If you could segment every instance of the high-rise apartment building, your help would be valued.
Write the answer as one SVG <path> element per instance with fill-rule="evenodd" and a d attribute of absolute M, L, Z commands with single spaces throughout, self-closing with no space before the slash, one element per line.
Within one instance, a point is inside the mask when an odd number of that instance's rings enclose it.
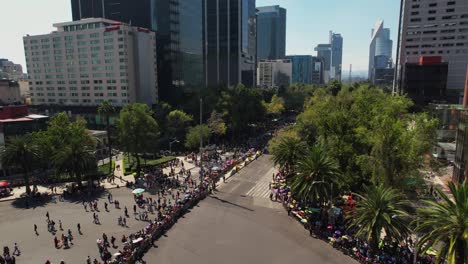
<path fill-rule="evenodd" d="M 245 86 L 254 87 L 256 83 L 256 17 L 255 0 L 204 0 L 205 20 L 205 28 L 204 32 L 205 40 L 205 65 L 206 83 L 211 86 L 224 85 L 231 86 L 239 84 L 244 84 Z"/>
<path fill-rule="evenodd" d="M 291 83 L 293 67 L 290 59 L 283 59 L 281 60 L 260 60 L 258 63 L 257 83 L 258 87 L 265 89 L 271 89 L 284 88 L 288 87 Z"/>
<path fill-rule="evenodd" d="M 156 65 L 155 33 L 147 29 L 132 26 L 116 21 L 100 18 L 93 18 L 70 22 L 54 24 L 57 30 L 48 34 L 32 36 L 27 35 L 23 38 L 27 67 L 29 73 L 31 104 L 37 105 L 95 106 L 106 100 L 117 106 L 138 102 L 145 103 L 150 105 L 156 103 L 158 99 L 158 93 Z"/>
<path fill-rule="evenodd" d="M 286 35 L 286 10 L 277 5 L 273 6 L 257 7 L 257 56 L 258 60 L 263 59 L 282 59 L 285 57 Z"/>
<path fill-rule="evenodd" d="M 405 83 L 405 65 L 417 63 L 421 56 L 440 56 L 443 62 L 448 64 L 448 70 L 446 80 L 447 95 L 443 100 L 451 102 L 458 103 L 463 95 L 464 82 L 468 63 L 468 1 L 464 0 L 424 0 L 426 1 L 404 0 L 400 40 L 399 69 L 399 92 L 405 93 L 402 83 Z"/>
<path fill-rule="evenodd" d="M 371 42 L 369 52 L 369 70 L 368 75 L 371 82 L 376 83 L 376 73 L 380 75 L 380 71 L 376 71 L 376 70 L 392 68 L 392 50 L 393 42 L 390 38 L 390 28 L 384 28 L 384 22 L 380 19 L 371 33 Z M 381 79 L 379 75 L 377 79 Z"/>
<path fill-rule="evenodd" d="M 318 45 L 315 49 L 316 52 L 317 50 L 317 58 L 318 58 L 322 61 L 323 71 L 323 81 L 324 83 L 328 83 L 331 79 L 331 66 L 332 52 L 331 45 L 329 44 L 318 44 Z"/>
<path fill-rule="evenodd" d="M 336 80 L 341 81 L 342 71 L 342 65 L 343 43 L 343 39 L 341 35 L 341 34 L 334 33 L 330 30 L 330 35 L 331 55 L 331 59 L 330 76 L 332 80 Z"/>
<path fill-rule="evenodd" d="M 156 32 L 158 61 L 158 73 L 159 95 L 161 100 L 168 102 L 175 106 L 179 106 L 184 103 L 184 98 L 191 97 L 204 86 L 204 45 L 203 41 L 204 7 L 204 0 L 76 0 L 71 0 L 72 6 L 73 20 L 92 17 L 100 17 L 124 22 L 133 26 L 144 27 Z"/>

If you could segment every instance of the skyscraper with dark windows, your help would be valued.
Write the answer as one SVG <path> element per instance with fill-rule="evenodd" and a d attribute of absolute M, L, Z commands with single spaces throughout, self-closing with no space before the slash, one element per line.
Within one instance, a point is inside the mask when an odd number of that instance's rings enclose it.
<path fill-rule="evenodd" d="M 369 52 L 369 78 L 372 83 L 376 84 L 376 73 L 381 72 L 377 70 L 386 69 L 392 69 L 392 48 L 393 42 L 390 38 L 390 28 L 384 28 L 384 24 L 382 20 L 379 20 L 374 28 L 371 33 L 371 42 Z M 377 75 L 377 79 L 381 79 Z"/>
<path fill-rule="evenodd" d="M 286 35 L 286 10 L 277 5 L 273 6 L 257 7 L 257 56 L 258 60 L 263 59 L 273 60 L 276 59 L 282 59 L 285 57 Z"/>
<path fill-rule="evenodd" d="M 156 32 L 157 60 L 159 93 L 160 100 L 168 102 L 175 106 L 183 105 L 185 97 L 192 97 L 200 88 L 204 87 L 204 51 L 203 46 L 204 0 L 82 0 L 71 0 L 73 20 L 95 17 L 100 17 L 123 22 L 138 27 L 143 27 Z"/>
<path fill-rule="evenodd" d="M 341 35 L 341 34 L 334 33 L 330 30 L 330 34 L 331 56 L 331 66 L 330 70 L 331 74 L 330 75 L 332 80 L 336 80 L 341 81 L 342 69 L 342 65 L 343 43 L 343 39 Z"/>
<path fill-rule="evenodd" d="M 205 19 L 204 23 L 205 35 L 205 78 L 207 85 L 215 86 L 222 85 L 233 86 L 239 84 L 244 84 L 245 86 L 254 87 L 256 82 L 256 33 L 257 29 L 256 24 L 256 15 L 255 0 L 204 0 Z"/>

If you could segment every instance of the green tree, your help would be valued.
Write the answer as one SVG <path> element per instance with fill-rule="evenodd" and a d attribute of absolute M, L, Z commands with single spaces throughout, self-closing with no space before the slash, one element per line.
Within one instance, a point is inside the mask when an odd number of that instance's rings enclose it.
<path fill-rule="evenodd" d="M 141 168 L 141 162 L 139 153 L 148 151 L 148 146 L 151 145 L 158 140 L 159 132 L 159 128 L 157 122 L 152 116 L 152 112 L 148 106 L 144 104 L 128 104 L 121 110 L 119 119 L 117 125 L 120 141 L 123 149 L 134 157 L 137 163 L 137 177 L 138 179 Z"/>
<path fill-rule="evenodd" d="M 319 201 L 323 202 L 327 196 L 328 197 L 332 198 L 331 190 L 331 184 L 338 182 L 339 173 L 338 164 L 330 157 L 327 154 L 321 147 L 317 145 L 309 149 L 307 154 L 299 158 L 296 167 L 296 173 L 288 180 L 291 187 L 291 191 L 296 195 L 302 199 L 307 200 Z"/>
<path fill-rule="evenodd" d="M 351 222 L 350 228 L 355 228 L 357 236 L 368 241 L 372 249 L 376 250 L 381 240 L 382 231 L 384 231 L 388 238 L 397 241 L 402 241 L 410 234 L 409 223 L 406 216 L 408 216 L 407 210 L 408 206 L 408 201 L 404 199 L 404 196 L 395 189 L 380 185 L 376 186 L 365 187 L 362 195 L 356 194 L 360 199 L 357 205 L 356 211 L 347 217 Z"/>
<path fill-rule="evenodd" d="M 78 119 L 77 121 L 69 123 L 69 125 L 66 129 L 69 136 L 64 143 L 63 147 L 54 151 L 52 157 L 52 163 L 57 173 L 61 174 L 64 173 L 73 177 L 80 187 L 82 184 L 82 176 L 88 173 L 97 171 L 97 162 L 95 154 L 96 146 L 95 140 L 86 128 L 84 119 Z"/>
<path fill-rule="evenodd" d="M 107 101 L 103 101 L 98 108 L 98 113 L 101 115 L 105 117 L 107 136 L 108 143 L 109 163 L 109 173 L 113 173 L 112 162 L 112 146 L 111 141 L 110 120 L 110 116 L 115 113 L 115 108 Z"/>
<path fill-rule="evenodd" d="M 23 177 L 26 189 L 26 192 L 29 196 L 31 192 L 30 183 L 30 173 L 32 172 L 34 164 L 35 164 L 39 157 L 39 151 L 32 137 L 25 135 L 27 136 L 15 137 L 10 139 L 7 143 L 6 148 L 2 154 L 2 163 L 5 167 L 12 168 L 16 168 L 21 169 L 23 173 Z"/>
<path fill-rule="evenodd" d="M 276 94 L 272 96 L 270 103 L 263 102 L 263 104 L 268 114 L 277 115 L 281 114 L 285 110 L 283 98 L 279 97 Z"/>
<path fill-rule="evenodd" d="M 285 109 L 289 110 L 298 111 L 303 111 L 304 102 L 313 95 L 315 88 L 313 85 L 305 84 L 301 84 L 295 83 L 286 88 L 281 87 L 278 91 L 278 96 L 284 98 L 284 103 Z"/>
<path fill-rule="evenodd" d="M 211 114 L 211 115 L 207 122 L 210 129 L 213 134 L 220 136 L 222 136 L 226 134 L 227 126 L 226 128 L 226 123 L 224 122 L 222 114 L 215 111 L 214 110 Z"/>
<path fill-rule="evenodd" d="M 298 160 L 304 156 L 307 152 L 307 145 L 303 142 L 295 138 L 285 137 L 275 146 L 270 150 L 271 154 L 272 154 L 275 165 L 279 165 L 281 169 L 289 175 L 293 174 L 295 166 Z"/>
<path fill-rule="evenodd" d="M 328 93 L 334 96 L 336 96 L 342 88 L 342 83 L 337 80 L 332 80 L 326 87 L 326 89 Z"/>
<path fill-rule="evenodd" d="M 169 133 L 174 137 L 178 138 L 182 138 L 183 137 L 191 122 L 193 122 L 193 117 L 189 115 L 181 110 L 172 110 L 167 116 L 167 128 Z"/>
<path fill-rule="evenodd" d="M 413 223 L 417 225 L 416 232 L 424 233 L 416 245 L 425 253 L 431 247 L 441 245 L 438 255 L 436 263 L 441 263 L 442 258 L 447 260 L 449 264 L 457 264 L 468 263 L 468 184 L 464 183 L 457 186 L 451 181 L 449 187 L 453 198 L 453 202 L 441 189 L 435 189 L 442 199 L 441 203 L 429 200 L 424 201 L 425 206 L 417 209 L 417 218 Z"/>
<path fill-rule="evenodd" d="M 202 135 L 203 142 L 204 146 L 206 142 L 208 142 L 211 136 L 211 132 L 210 128 L 206 125 L 196 125 L 198 126 L 191 127 L 186 135 L 185 146 L 190 149 L 195 149 L 199 146 L 200 142 L 200 135 Z"/>

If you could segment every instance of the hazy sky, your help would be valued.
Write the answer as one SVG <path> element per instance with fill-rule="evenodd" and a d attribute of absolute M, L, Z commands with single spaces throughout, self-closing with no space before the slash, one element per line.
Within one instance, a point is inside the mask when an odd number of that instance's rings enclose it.
<path fill-rule="evenodd" d="M 277 4 L 287 9 L 287 31 L 286 50 L 287 54 L 306 54 L 315 55 L 314 48 L 318 43 L 327 43 L 329 30 L 342 34 L 344 39 L 343 62 L 343 71 L 348 72 L 349 64 L 353 63 L 353 71 L 366 71 L 368 63 L 368 52 L 371 30 L 379 18 L 385 20 L 385 27 L 390 27 L 395 51 L 399 4 L 399 0 L 257 0 L 257 6 Z M 3 12 L 0 16 L 0 58 L 6 58 L 25 66 L 25 62 L 22 37 L 27 34 L 44 34 L 53 30 L 52 23 L 71 21 L 70 0 L 0 0 L 0 6 Z"/>

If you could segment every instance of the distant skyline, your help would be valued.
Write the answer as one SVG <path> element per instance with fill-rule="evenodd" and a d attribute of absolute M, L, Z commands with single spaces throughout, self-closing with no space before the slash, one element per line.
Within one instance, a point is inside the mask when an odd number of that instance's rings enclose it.
<path fill-rule="evenodd" d="M 257 6 L 278 5 L 287 9 L 286 55 L 300 54 L 315 55 L 314 48 L 317 44 L 328 43 L 329 30 L 342 34 L 344 40 L 343 45 L 343 76 L 347 76 L 349 69 L 349 64 L 353 63 L 353 72 L 367 72 L 369 49 L 371 38 L 371 31 L 378 19 L 384 19 L 386 27 L 391 29 L 391 37 L 394 42 L 393 58 L 395 59 L 398 22 L 399 1 L 393 0 L 329 0 L 325 1 L 303 0 L 257 0 Z M 22 37 L 27 34 L 34 35 L 50 33 L 53 29 L 52 24 L 72 20 L 70 2 L 69 0 L 15 0 L 1 5 L 7 8 L 0 18 L 0 23 L 2 27 L 2 41 L 0 41 L 0 58 L 7 58 L 22 65 L 26 71 L 26 67 Z"/>

